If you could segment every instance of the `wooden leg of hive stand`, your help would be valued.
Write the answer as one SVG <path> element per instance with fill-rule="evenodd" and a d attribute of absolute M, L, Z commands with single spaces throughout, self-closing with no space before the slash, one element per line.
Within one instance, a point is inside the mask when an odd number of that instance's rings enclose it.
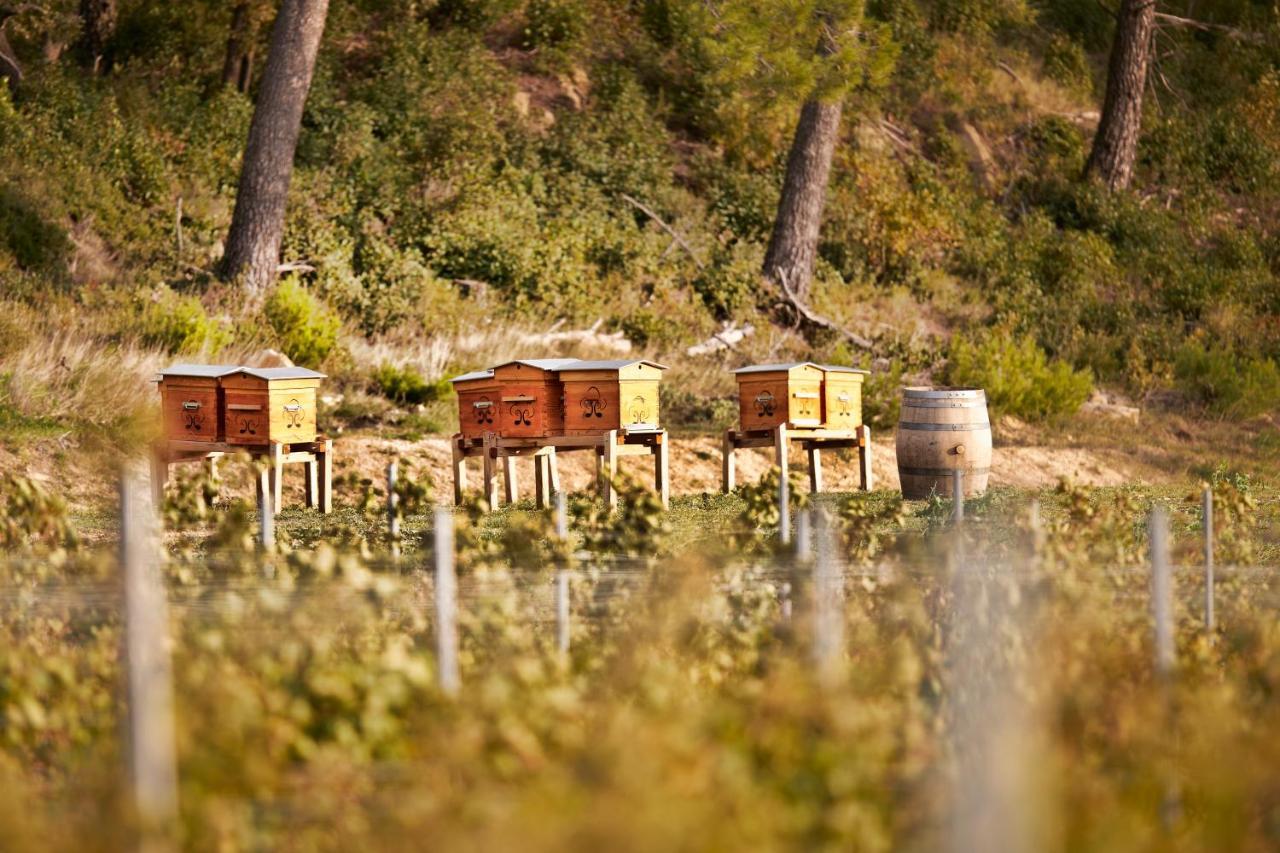
<path fill-rule="evenodd" d="M 611 510 L 617 507 L 617 491 L 614 485 L 618 470 L 617 439 L 617 430 L 611 430 L 605 434 L 606 442 L 603 455 L 603 477 L 602 481 L 603 491 L 603 497 L 607 508 Z"/>
<path fill-rule="evenodd" d="M 319 497 L 319 509 L 322 514 L 331 513 L 333 506 L 333 443 L 331 439 L 326 439 L 320 445 L 318 464 L 319 481 L 318 485 Z"/>
<path fill-rule="evenodd" d="M 810 486 L 811 493 L 816 494 L 823 490 L 823 474 L 821 464 L 821 455 L 820 446 L 816 444 L 811 444 L 806 448 L 808 457 Z"/>
<path fill-rule="evenodd" d="M 775 441 L 776 463 L 780 471 L 780 474 L 783 479 L 789 478 L 789 460 L 788 455 L 789 449 L 788 445 L 789 439 L 787 432 L 787 428 L 785 424 L 781 424 L 776 427 L 774 439 Z"/>
<path fill-rule="evenodd" d="M 505 491 L 507 502 L 513 504 L 519 500 L 519 496 L 516 465 L 516 457 L 512 456 L 502 456 L 502 467 Z"/>
<path fill-rule="evenodd" d="M 454 500 L 455 505 L 462 505 L 466 489 L 466 458 L 459 440 L 452 442 L 452 457 Z"/>
<path fill-rule="evenodd" d="M 545 508 L 548 504 L 548 489 L 549 473 L 546 455 L 536 455 L 533 457 L 535 488 L 535 506 L 540 509 Z"/>
<path fill-rule="evenodd" d="M 553 495 L 561 492 L 561 486 L 558 468 L 557 456 L 555 448 L 551 447 L 548 454 L 548 465 L 550 488 L 550 494 Z"/>
<path fill-rule="evenodd" d="M 870 491 L 874 490 L 873 478 L 872 455 L 873 451 L 869 426 L 864 425 L 859 428 L 859 473 L 861 490 Z"/>
<path fill-rule="evenodd" d="M 320 454 L 313 452 L 311 459 L 305 462 L 305 505 L 309 508 L 317 508 L 319 501 L 319 476 Z"/>
<path fill-rule="evenodd" d="M 151 480 L 153 505 L 158 512 L 163 503 L 164 496 L 168 478 L 168 459 L 163 451 L 157 450 L 151 456 Z"/>
<path fill-rule="evenodd" d="M 725 432 L 722 448 L 722 491 L 726 494 L 732 492 L 735 487 L 735 431 L 731 429 Z"/>
<path fill-rule="evenodd" d="M 658 442 L 654 448 L 655 466 L 655 485 L 665 510 L 670 508 L 669 450 L 669 443 L 665 432 L 658 435 Z"/>
<path fill-rule="evenodd" d="M 272 492 L 272 502 L 273 512 L 278 514 L 282 506 L 283 482 L 283 448 L 281 444 L 273 442 L 269 445 L 270 475 L 270 480 Z"/>
<path fill-rule="evenodd" d="M 496 509 L 499 504 L 499 495 L 498 486 L 496 448 L 493 444 L 491 436 L 487 436 L 484 444 L 483 465 L 484 491 L 485 499 L 491 510 Z"/>

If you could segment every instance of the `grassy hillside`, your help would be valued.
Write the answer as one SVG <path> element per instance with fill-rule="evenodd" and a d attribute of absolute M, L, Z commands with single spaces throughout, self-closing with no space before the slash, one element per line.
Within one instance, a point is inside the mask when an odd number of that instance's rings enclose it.
<path fill-rule="evenodd" d="M 1267 4 L 1228 0 L 1196 13 L 1210 28 L 1161 24 L 1134 189 L 1114 194 L 1079 179 L 1100 103 L 1111 22 L 1102 6 L 1066 0 L 948 0 L 868 3 L 868 23 L 895 59 L 888 77 L 851 95 L 828 201 L 813 301 L 818 310 L 875 342 L 870 352 L 801 337 L 768 321 L 775 296 L 758 277 L 798 103 L 790 95 L 737 85 L 697 3 L 680 0 L 412 0 L 334 2 L 305 118 L 288 214 L 283 260 L 293 267 L 263 312 L 243 317 L 237 296 L 212 275 L 228 225 L 253 99 L 218 85 L 231 13 L 224 2 L 123 2 L 108 75 L 93 76 L 49 46 L 68 42 L 74 4 L 53 2 L 10 19 L 6 31 L 29 76 L 0 105 L 0 428 L 15 434 L 68 428 L 135 437 L 150 390 L 135 379 L 168 358 L 237 359 L 271 347 L 330 372 L 352 419 L 423 401 L 422 430 L 450 429 L 438 379 L 501 356 L 553 349 L 531 337 L 552 327 L 619 331 L 636 349 L 677 363 L 668 412 L 689 426 L 716 426 L 725 416 L 726 364 L 796 354 L 875 367 L 868 402 L 879 423 L 894 417 L 892 398 L 904 376 L 984 383 L 1005 410 L 1033 418 L 1074 410 L 1093 381 L 1146 403 L 1241 419 L 1273 411 L 1280 400 L 1280 246 L 1273 214 L 1280 185 L 1280 50 L 1276 14 Z M 757 329 L 730 354 L 690 357 L 683 352 L 729 322 Z"/>

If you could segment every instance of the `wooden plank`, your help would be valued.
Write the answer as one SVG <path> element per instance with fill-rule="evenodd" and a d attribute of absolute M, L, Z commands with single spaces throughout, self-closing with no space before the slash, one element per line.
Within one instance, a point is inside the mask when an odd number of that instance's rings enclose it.
<path fill-rule="evenodd" d="M 859 429 L 860 437 L 859 468 L 860 486 L 863 491 L 874 491 L 872 458 L 873 448 L 869 426 L 864 424 Z"/>
<path fill-rule="evenodd" d="M 517 474 L 515 465 L 516 457 L 512 455 L 501 454 L 501 459 L 504 485 L 507 502 L 513 504 L 519 500 Z"/>
<path fill-rule="evenodd" d="M 491 509 L 495 509 L 499 504 L 498 484 L 496 458 L 496 453 L 493 443 L 496 437 L 494 433 L 488 433 L 485 438 L 486 444 L 483 456 L 483 491 L 485 499 Z"/>
<path fill-rule="evenodd" d="M 455 506 L 463 503 L 466 490 L 466 452 L 459 441 L 451 442 L 452 456 L 453 490 Z"/>
<path fill-rule="evenodd" d="M 283 473 L 284 460 L 281 445 L 274 443 L 268 447 L 268 454 L 270 461 L 270 477 L 272 492 L 272 501 L 273 511 L 278 513 L 282 507 Z"/>
<path fill-rule="evenodd" d="M 310 460 L 306 462 L 305 493 L 305 505 L 309 508 L 317 508 L 319 501 L 319 461 L 316 454 L 307 454 Z"/>
<path fill-rule="evenodd" d="M 665 510 L 670 508 L 669 445 L 664 442 L 657 445 L 655 452 L 655 486 Z"/>
<path fill-rule="evenodd" d="M 617 491 L 614 487 L 614 481 L 617 475 L 618 467 L 618 452 L 617 435 L 616 431 L 610 431 L 607 435 L 607 439 L 603 448 L 603 472 L 604 476 L 602 480 L 603 496 L 606 506 L 611 510 L 617 507 Z"/>
<path fill-rule="evenodd" d="M 823 489 L 823 483 L 821 461 L 821 451 L 817 445 L 806 449 L 809 466 L 810 491 L 814 494 L 820 493 Z"/>
<path fill-rule="evenodd" d="M 780 471 L 781 477 L 784 482 L 789 478 L 788 442 L 788 429 L 786 424 L 779 424 L 775 429 L 775 447 L 776 463 Z"/>
<path fill-rule="evenodd" d="M 319 509 L 322 514 L 328 514 L 332 512 L 333 506 L 333 440 L 326 439 L 318 443 L 319 447 L 317 453 L 319 464 Z"/>
<path fill-rule="evenodd" d="M 732 492 L 735 487 L 735 456 L 736 442 L 734 430 L 727 430 L 724 436 L 722 446 L 722 491 L 726 494 Z"/>

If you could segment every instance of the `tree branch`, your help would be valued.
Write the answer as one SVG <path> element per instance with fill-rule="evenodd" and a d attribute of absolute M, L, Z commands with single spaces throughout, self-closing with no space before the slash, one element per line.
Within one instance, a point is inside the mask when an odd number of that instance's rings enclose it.
<path fill-rule="evenodd" d="M 1266 41 L 1262 34 L 1247 31 L 1225 25 L 1204 22 L 1167 13 L 1155 12 L 1156 19 L 1170 25 L 1189 28 L 1205 32 L 1214 32 L 1226 35 L 1237 40 L 1253 44 L 1262 44 Z"/>
<path fill-rule="evenodd" d="M 705 271 L 705 265 L 682 235 L 665 222 L 657 213 L 647 206 L 624 192 L 620 197 L 627 202 L 648 216 L 675 240 L 688 254 L 700 271 Z"/>
<path fill-rule="evenodd" d="M 873 341 L 855 334 L 839 326 L 829 319 L 818 314 L 795 294 L 789 285 L 786 273 L 780 272 L 776 278 L 785 302 L 795 313 L 801 327 L 833 333 L 859 348 L 869 350 L 873 348 Z"/>

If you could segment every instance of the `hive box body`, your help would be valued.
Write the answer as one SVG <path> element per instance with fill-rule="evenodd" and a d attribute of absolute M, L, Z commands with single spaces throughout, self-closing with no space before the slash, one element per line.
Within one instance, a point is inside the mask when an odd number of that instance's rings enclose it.
<path fill-rule="evenodd" d="M 223 391 L 220 382 L 221 378 L 234 372 L 237 367 L 224 365 L 200 365 L 178 364 L 163 371 L 157 378 L 162 404 L 162 413 L 165 437 L 170 440 L 205 442 L 223 441 L 221 415 Z"/>
<path fill-rule="evenodd" d="M 867 371 L 854 368 L 824 365 L 823 400 L 823 423 L 826 428 L 836 430 L 854 430 L 862 425 L 862 388 Z"/>
<path fill-rule="evenodd" d="M 492 370 L 484 370 L 456 377 L 451 380 L 458 398 L 460 434 L 466 439 L 482 438 L 486 433 L 497 431 L 496 425 L 500 410 L 499 385 Z"/>
<path fill-rule="evenodd" d="M 624 361 L 584 361 L 562 371 L 560 375 L 564 390 L 564 433 L 572 435 L 590 435 L 621 429 L 636 431 L 660 429 L 659 393 L 661 374 L 666 368 L 653 362 L 640 360 Z"/>
<path fill-rule="evenodd" d="M 316 404 L 317 388 L 324 375 L 304 368 L 244 368 L 222 379 L 224 391 L 223 429 L 226 442 L 240 445 L 289 444 L 314 442 L 317 437 Z"/>
<path fill-rule="evenodd" d="M 819 366 L 810 363 L 753 366 L 734 371 L 739 385 L 740 421 L 742 430 L 757 430 L 772 429 L 782 424 L 793 427 L 814 428 L 822 426 L 822 396 L 824 372 Z"/>
<path fill-rule="evenodd" d="M 564 412 L 563 391 L 559 376 L 560 371 L 577 362 L 573 359 L 540 359 L 516 361 L 494 367 L 493 372 L 497 387 L 499 405 L 495 431 L 504 438 L 520 438 L 543 437 L 562 433 L 564 426 Z"/>

